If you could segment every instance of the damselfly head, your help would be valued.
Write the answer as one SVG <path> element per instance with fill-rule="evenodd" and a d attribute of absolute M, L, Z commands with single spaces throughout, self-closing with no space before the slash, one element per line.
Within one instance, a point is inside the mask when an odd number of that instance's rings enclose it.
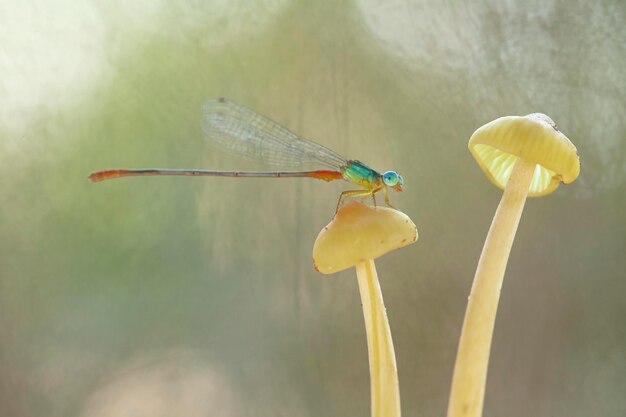
<path fill-rule="evenodd" d="M 382 178 L 385 185 L 394 189 L 398 191 L 402 191 L 403 181 L 403 177 L 394 171 L 388 171 L 383 174 Z"/>

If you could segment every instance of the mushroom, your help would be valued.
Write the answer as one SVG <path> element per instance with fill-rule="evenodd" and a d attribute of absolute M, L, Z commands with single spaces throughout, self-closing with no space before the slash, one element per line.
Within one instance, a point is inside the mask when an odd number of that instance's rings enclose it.
<path fill-rule="evenodd" d="M 384 207 L 372 208 L 360 203 L 352 201 L 342 206 L 333 219 L 319 234 L 313 247 L 313 257 L 316 270 L 325 274 L 331 274 L 354 266 L 356 270 L 366 329 L 369 359 L 371 394 L 371 409 L 373 417 L 393 417 L 400 416 L 400 402 L 396 363 L 391 334 L 376 270 L 374 260 L 388 252 L 410 244 L 416 241 L 418 236 L 415 224 L 403 213 L 393 209 Z"/>
<path fill-rule="evenodd" d="M 523 117 L 513 116 L 499 118 L 479 128 L 469 139 L 469 150 L 491 182 L 504 191 L 487 236 L 474 278 L 461 334 L 452 383 L 448 412 L 448 417 L 474 417 L 482 415 L 483 402 L 491 342 L 501 287 L 510 251 L 527 196 L 542 196 L 553 192 L 561 182 L 569 184 L 579 176 L 580 165 L 576 148 L 549 117 L 543 114 L 535 113 Z"/>

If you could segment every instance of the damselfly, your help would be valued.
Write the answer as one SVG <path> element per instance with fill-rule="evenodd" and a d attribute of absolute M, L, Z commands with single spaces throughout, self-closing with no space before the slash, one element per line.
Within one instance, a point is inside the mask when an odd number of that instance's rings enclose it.
<path fill-rule="evenodd" d="M 397 191 L 402 191 L 403 177 L 394 171 L 388 171 L 381 174 L 358 160 L 348 160 L 328 148 L 297 135 L 270 119 L 245 107 L 223 98 L 207 100 L 202 107 L 202 127 L 205 137 L 228 152 L 273 165 L 288 167 L 297 167 L 312 164 L 327 168 L 311 171 L 232 171 L 189 169 L 159 169 L 155 168 L 135 169 L 110 169 L 92 173 L 89 177 L 94 182 L 129 176 L 166 175 L 274 178 L 305 177 L 328 181 L 343 179 L 362 187 L 362 189 L 342 191 L 338 202 L 337 210 L 347 196 L 351 198 L 372 196 L 375 205 L 375 194 L 382 190 L 386 204 L 390 206 L 387 190 L 391 188 Z"/>

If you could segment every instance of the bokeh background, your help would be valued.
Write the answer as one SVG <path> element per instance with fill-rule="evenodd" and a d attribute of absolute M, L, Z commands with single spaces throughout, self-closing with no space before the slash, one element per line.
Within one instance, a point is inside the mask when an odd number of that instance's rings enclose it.
<path fill-rule="evenodd" d="M 579 180 L 546 198 L 528 200 L 509 263 L 496 326 L 485 408 L 485 416 L 626 416 L 626 98 L 626 4 L 623 0 L 577 1 L 292 0 L 146 1 L 0 1 L 0 415 L 9 417 L 242 416 L 365 416 L 370 412 L 366 339 L 354 271 L 324 277 L 314 271 L 310 253 L 317 233 L 331 219 L 342 184 L 293 179 L 130 178 L 92 185 L 86 177 L 93 170 L 116 167 L 255 169 L 264 167 L 221 153 L 201 138 L 200 105 L 206 98 L 227 96 L 352 159 L 360 159 L 381 170 L 396 169 L 406 177 L 405 192 L 390 197 L 418 225 L 420 240 L 414 245 L 379 259 L 378 268 L 395 342 L 404 416 L 445 416 L 452 369 L 467 297 L 482 244 L 501 193 L 488 182 L 467 151 L 467 139 L 477 127 L 502 115 L 545 112 L 577 146 L 583 163 Z"/>

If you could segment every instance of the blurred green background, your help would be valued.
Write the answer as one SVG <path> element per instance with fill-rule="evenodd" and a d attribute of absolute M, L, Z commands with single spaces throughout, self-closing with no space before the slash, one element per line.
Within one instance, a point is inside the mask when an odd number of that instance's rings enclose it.
<path fill-rule="evenodd" d="M 370 412 L 367 349 L 356 279 L 353 270 L 326 277 L 312 270 L 311 249 L 317 233 L 332 218 L 338 194 L 347 184 L 293 179 L 133 178 L 92 185 L 86 177 L 93 170 L 117 167 L 253 169 L 264 168 L 221 152 L 202 139 L 199 107 L 206 98 L 227 96 L 352 159 L 360 159 L 381 170 L 395 169 L 405 176 L 405 192 L 391 194 L 392 201 L 416 222 L 421 239 L 414 245 L 384 257 L 377 264 L 396 348 L 404 416 L 443 416 L 445 412 L 456 347 L 474 269 L 501 192 L 488 182 L 467 151 L 467 139 L 477 127 L 502 115 L 543 112 L 551 116 L 579 149 L 582 166 L 580 179 L 545 198 L 528 200 L 510 259 L 495 332 L 485 407 L 485 416 L 626 416 L 626 212 L 626 4 L 623 0 L 463 1 L 285 0 L 88 2 L 3 0 L 0 9 L 0 416 L 25 416 L 366 416 Z"/>

